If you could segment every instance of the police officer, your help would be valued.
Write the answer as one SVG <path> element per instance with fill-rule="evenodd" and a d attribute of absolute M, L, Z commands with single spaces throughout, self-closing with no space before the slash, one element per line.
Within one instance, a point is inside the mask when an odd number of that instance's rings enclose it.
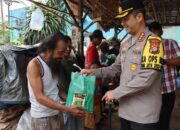
<path fill-rule="evenodd" d="M 119 100 L 119 115 L 121 118 L 121 130 L 157 130 L 159 117 L 161 106 L 161 80 L 162 60 L 164 53 L 161 38 L 157 37 L 146 28 L 145 17 L 145 11 L 143 3 L 139 0 L 127 0 L 121 2 L 118 9 L 119 13 L 116 18 L 120 19 L 122 25 L 131 36 L 131 37 L 124 42 L 121 46 L 119 55 L 116 59 L 115 63 L 108 67 L 92 70 L 84 70 L 81 72 L 82 74 L 95 75 L 102 78 L 108 77 L 112 77 L 120 74 L 120 83 L 118 87 L 113 90 L 109 91 L 103 96 L 102 100 L 111 101 L 114 99 Z"/>

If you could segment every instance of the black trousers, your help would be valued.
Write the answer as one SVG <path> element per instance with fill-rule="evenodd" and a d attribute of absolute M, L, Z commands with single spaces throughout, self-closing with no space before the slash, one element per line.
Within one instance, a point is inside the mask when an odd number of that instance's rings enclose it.
<path fill-rule="evenodd" d="M 170 125 L 169 127 L 171 115 L 175 102 L 175 96 L 176 98 L 175 93 L 176 92 L 172 92 L 172 93 L 163 94 L 162 97 L 162 106 L 160 115 L 159 124 L 159 130 L 169 130 L 170 128 L 169 129 Z"/>
<path fill-rule="evenodd" d="M 143 124 L 130 121 L 126 120 L 122 118 L 121 119 L 121 129 L 119 130 L 158 130 L 158 123 Z"/>

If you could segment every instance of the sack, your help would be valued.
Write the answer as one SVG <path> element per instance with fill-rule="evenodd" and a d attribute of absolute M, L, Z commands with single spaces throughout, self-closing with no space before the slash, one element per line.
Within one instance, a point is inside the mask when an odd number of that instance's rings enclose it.
<path fill-rule="evenodd" d="M 26 55 L 24 52 L 22 53 L 19 48 L 11 45 L 1 45 L 0 48 L 0 109 L 3 109 L 10 106 L 21 104 L 25 104 L 29 103 L 29 97 L 27 84 L 26 71 L 27 66 L 28 62 Z"/>
<path fill-rule="evenodd" d="M 32 118 L 30 112 L 30 108 L 29 108 L 25 110 L 20 119 L 17 125 L 17 126 L 16 130 L 31 130 L 31 120 Z"/>
<path fill-rule="evenodd" d="M 32 12 L 30 24 L 30 29 L 39 31 L 43 28 L 45 19 L 44 15 L 41 9 L 37 8 L 36 10 Z"/>
<path fill-rule="evenodd" d="M 69 106 L 76 105 L 83 108 L 85 111 L 89 112 L 93 112 L 94 108 L 94 99 L 95 83 L 95 76 L 89 76 L 81 75 L 78 73 L 76 73 L 72 72 L 71 77 L 71 82 L 69 87 L 67 99 L 66 104 L 66 106 Z"/>

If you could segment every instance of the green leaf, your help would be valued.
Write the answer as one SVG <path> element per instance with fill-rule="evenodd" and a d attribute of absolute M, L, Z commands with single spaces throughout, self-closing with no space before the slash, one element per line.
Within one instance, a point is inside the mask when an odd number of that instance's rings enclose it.
<path fill-rule="evenodd" d="M 29 27 L 30 19 L 31 21 L 30 17 L 27 18 L 27 22 L 26 25 L 24 29 L 24 38 L 28 44 L 35 44 L 39 42 L 45 38 L 49 35 L 55 32 L 60 31 L 66 33 L 67 31 L 68 26 L 66 22 L 58 17 L 57 14 L 61 16 L 65 19 L 69 18 L 68 17 L 68 15 L 61 13 L 57 12 L 53 13 L 53 14 L 47 11 L 48 10 L 43 10 L 44 15 L 46 18 L 45 23 L 44 21 L 44 26 L 41 31 L 38 32 L 36 31 L 31 30 Z M 67 9 L 64 2 L 63 1 L 55 0 L 48 0 L 47 5 L 53 8 L 60 10 L 67 10 Z M 34 6 L 33 6 L 27 10 L 29 16 L 31 16 L 32 12 L 37 8 Z"/>

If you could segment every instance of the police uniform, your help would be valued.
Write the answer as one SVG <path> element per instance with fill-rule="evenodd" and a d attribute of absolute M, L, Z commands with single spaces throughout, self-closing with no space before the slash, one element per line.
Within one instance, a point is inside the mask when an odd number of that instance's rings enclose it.
<path fill-rule="evenodd" d="M 119 100 L 119 115 L 120 117 L 129 121 L 135 122 L 143 124 L 157 123 L 159 119 L 159 115 L 161 107 L 161 82 L 162 60 L 164 53 L 162 42 L 160 38 L 156 36 L 147 29 L 149 28 L 145 28 L 143 32 L 141 32 L 139 36 L 131 37 L 121 44 L 120 53 L 116 59 L 115 63 L 108 67 L 97 69 L 95 71 L 95 75 L 98 77 L 110 77 L 115 76 L 120 74 L 120 84 L 116 89 L 112 90 L 112 94 L 115 99 Z M 126 16 L 129 12 L 124 12 L 121 6 L 119 11 L 123 12 L 122 16 Z M 129 5 L 127 11 L 130 8 Z M 132 0 L 135 1 L 137 0 Z"/>

